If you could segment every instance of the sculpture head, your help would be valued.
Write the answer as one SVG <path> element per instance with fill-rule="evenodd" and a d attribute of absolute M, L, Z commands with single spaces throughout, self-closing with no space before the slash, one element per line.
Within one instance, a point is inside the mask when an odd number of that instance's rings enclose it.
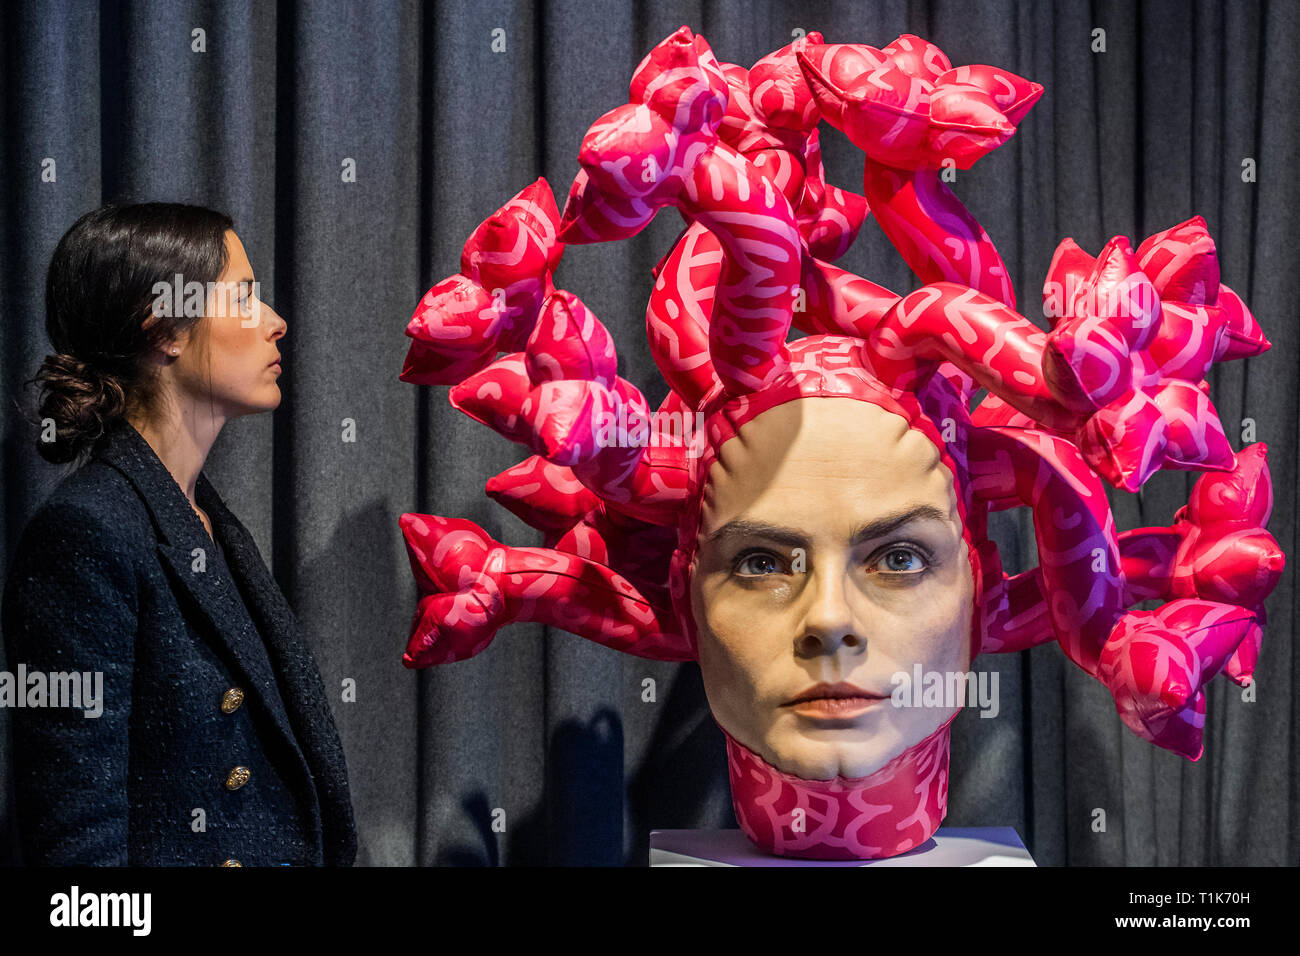
<path fill-rule="evenodd" d="M 803 398 L 770 408 L 741 426 L 718 450 L 705 485 L 690 583 L 691 612 L 697 637 L 699 662 L 712 714 L 730 736 L 781 770 L 809 780 L 866 777 L 946 724 L 956 709 L 896 706 L 897 673 L 966 673 L 970 664 L 975 582 L 953 477 L 933 444 L 902 417 L 870 402 L 844 397 Z"/>
<path fill-rule="evenodd" d="M 1259 655 L 1261 603 L 1281 575 L 1282 555 L 1264 528 L 1272 502 L 1263 444 L 1233 455 L 1203 383 L 1213 362 L 1261 353 L 1269 344 L 1240 299 L 1220 283 L 1212 243 L 1199 217 L 1148 238 L 1136 252 L 1118 236 L 1094 260 L 1067 239 L 1057 252 L 1047 282 L 1078 294 L 1051 300 L 1049 334 L 1015 311 L 1011 280 L 991 241 L 937 174 L 957 121 L 983 150 L 990 116 L 1000 143 L 1040 90 L 990 67 L 951 68 L 941 51 L 912 36 L 882 48 L 798 40 L 746 70 L 717 62 L 704 40 L 683 27 L 656 47 L 635 71 L 631 101 L 599 118 L 587 135 L 562 218 L 543 179 L 525 188 L 469 237 L 458 272 L 429 290 L 409 323 L 406 382 L 451 385 L 451 404 L 534 453 L 487 483 L 487 493 L 544 535 L 545 548 L 509 548 L 466 520 L 408 513 L 400 518 L 420 596 L 403 662 L 416 668 L 477 655 L 509 621 L 540 621 L 634 656 L 699 663 L 711 712 L 725 735 L 736 818 L 758 847 L 776 854 L 863 860 L 901 854 L 927 841 L 946 813 L 949 730 L 958 706 L 898 707 L 890 697 L 896 673 L 965 675 L 977 653 L 1020 651 L 1053 638 L 1074 663 L 1108 687 L 1123 722 L 1143 738 L 1194 760 L 1200 757 L 1206 683 L 1221 671 L 1246 685 Z M 618 375 L 613 336 L 577 297 L 552 285 L 563 245 L 633 236 L 665 205 L 676 206 L 690 224 L 658 267 L 645 318 L 650 348 L 670 392 L 654 414 L 637 387 Z M 854 106 L 825 114 L 832 124 L 853 122 L 855 137 L 898 137 L 897 105 L 937 91 L 947 119 L 932 128 L 930 109 L 910 114 L 907 150 L 868 151 L 865 200 L 823 182 L 815 128 L 828 91 L 843 91 Z M 1116 533 L 1103 480 L 1134 491 L 1160 467 L 1209 469 L 1172 527 Z M 903 297 L 827 263 L 850 245 L 868 207 L 925 285 Z M 1008 576 L 986 531 L 990 510 L 1031 508 L 1040 566 Z M 657 444 L 652 416 L 701 423 L 703 433 Z M 1129 609 L 1153 596 L 1169 602 L 1154 612 Z M 789 342 L 792 323 L 809 335 Z"/>
<path fill-rule="evenodd" d="M 980 559 L 966 521 L 973 503 L 967 493 L 962 440 L 950 450 L 920 402 L 944 413 L 954 437 L 965 435 L 956 390 L 940 375 L 917 395 L 885 388 L 862 362 L 860 350 L 841 337 L 816 335 L 790 344 L 789 366 L 765 388 L 737 397 L 720 388 L 702 402 L 708 410 L 704 453 L 695 459 L 670 577 L 680 629 L 692 640 L 712 715 L 726 736 L 736 816 L 754 841 L 779 853 L 831 858 L 893 855 L 922 844 L 942 817 L 946 801 L 948 730 L 961 705 L 948 699 L 935 706 L 912 706 L 911 696 L 896 694 L 899 674 L 965 675 L 979 648 Z M 891 808 L 870 821 L 849 806 L 871 794 L 874 804 Z M 775 788 L 785 791 L 790 806 L 771 812 L 763 801 Z M 813 819 L 796 821 L 789 811 L 800 805 Z"/>

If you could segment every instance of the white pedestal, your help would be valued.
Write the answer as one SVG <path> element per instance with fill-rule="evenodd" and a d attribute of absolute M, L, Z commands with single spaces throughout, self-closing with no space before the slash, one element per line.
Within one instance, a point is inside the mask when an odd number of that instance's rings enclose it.
<path fill-rule="evenodd" d="M 711 830 L 657 830 L 650 832 L 650 866 L 847 866 L 851 867 L 944 866 L 1036 866 L 1013 827 L 983 827 L 977 828 L 941 827 L 925 844 L 903 855 L 879 860 L 863 861 L 817 861 L 771 856 L 760 852 L 739 829 Z"/>

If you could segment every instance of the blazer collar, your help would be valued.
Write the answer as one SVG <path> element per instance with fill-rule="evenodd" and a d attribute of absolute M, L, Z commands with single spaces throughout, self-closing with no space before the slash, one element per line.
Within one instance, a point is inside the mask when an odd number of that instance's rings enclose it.
<path fill-rule="evenodd" d="M 105 446 L 95 457 L 117 468 L 131 481 L 151 514 L 160 542 L 176 547 L 186 546 L 210 548 L 211 541 L 202 522 L 173 476 L 141 434 L 127 421 L 120 421 L 112 432 Z M 206 478 L 200 472 L 199 483 L 206 483 Z"/>

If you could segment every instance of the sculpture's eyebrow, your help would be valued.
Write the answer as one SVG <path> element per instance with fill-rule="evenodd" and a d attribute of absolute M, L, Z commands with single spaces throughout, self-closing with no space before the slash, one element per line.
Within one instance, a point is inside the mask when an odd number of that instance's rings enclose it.
<path fill-rule="evenodd" d="M 764 538 L 791 547 L 809 548 L 809 541 L 806 535 L 799 530 L 759 521 L 736 519 L 716 530 L 706 539 L 711 543 L 718 543 L 737 538 Z M 918 504 L 876 519 L 858 527 L 851 537 L 851 543 L 855 545 L 887 535 L 901 527 L 915 521 L 935 520 L 947 523 L 949 514 L 931 504 Z"/>

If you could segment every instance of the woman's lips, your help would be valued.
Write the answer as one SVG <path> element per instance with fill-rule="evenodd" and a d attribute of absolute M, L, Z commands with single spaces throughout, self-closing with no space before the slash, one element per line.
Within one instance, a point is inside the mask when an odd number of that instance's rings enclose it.
<path fill-rule="evenodd" d="M 820 683 L 809 688 L 785 704 L 801 716 L 822 719 L 848 719 L 855 718 L 888 698 L 865 690 L 846 681 L 833 684 Z"/>

